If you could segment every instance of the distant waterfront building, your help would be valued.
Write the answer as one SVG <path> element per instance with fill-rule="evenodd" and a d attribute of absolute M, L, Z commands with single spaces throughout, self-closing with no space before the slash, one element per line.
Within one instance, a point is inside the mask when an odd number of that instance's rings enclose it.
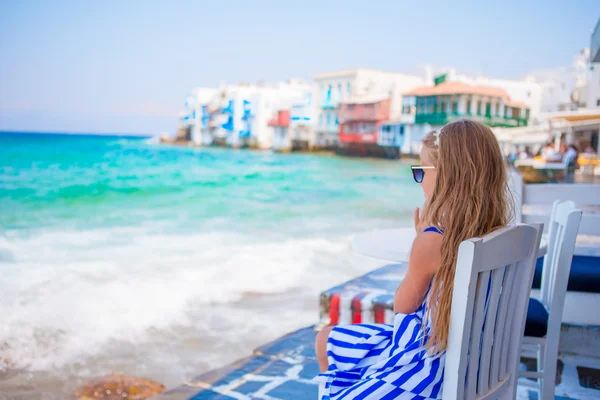
<path fill-rule="evenodd" d="M 478 75 L 470 75 L 459 73 L 453 68 L 435 68 L 428 66 L 424 70 L 425 80 L 431 85 L 444 82 L 459 82 L 474 86 L 496 88 L 504 90 L 508 95 L 512 101 L 521 102 L 527 105 L 530 111 L 530 118 L 533 120 L 537 119 L 540 113 L 544 111 L 542 108 L 544 101 L 544 85 L 537 80 L 532 76 L 526 76 L 524 79 L 516 80 L 491 78 L 486 76 Z"/>
<path fill-rule="evenodd" d="M 380 129 L 383 122 L 389 120 L 391 109 L 391 99 L 388 97 L 384 98 L 376 97 L 367 97 L 362 99 L 350 100 L 340 105 L 338 116 L 340 124 L 338 137 L 339 141 L 339 151 L 343 154 L 367 156 L 370 155 L 385 155 L 385 149 L 379 145 Z"/>
<path fill-rule="evenodd" d="M 530 115 L 530 109 L 528 105 L 522 102 L 513 100 L 505 90 L 497 87 L 473 85 L 461 82 L 446 82 L 443 76 L 437 78 L 435 86 L 423 86 L 410 91 L 404 95 L 402 111 L 402 118 L 398 123 L 385 125 L 384 129 L 401 131 L 404 137 L 401 146 L 401 153 L 414 154 L 419 153 L 421 146 L 421 141 L 425 134 L 446 124 L 462 118 L 466 118 L 478 121 L 492 127 L 512 127 L 527 126 Z"/>
<path fill-rule="evenodd" d="M 315 118 L 316 112 L 315 105 L 313 101 L 314 95 L 314 86 L 306 86 L 303 91 L 302 95 L 291 99 L 287 99 L 279 103 L 279 107 L 268 125 L 274 128 L 273 145 L 273 149 L 280 152 L 309 150 L 315 148 Z"/>
<path fill-rule="evenodd" d="M 180 129 L 183 129 L 189 131 L 186 135 L 190 141 L 197 145 L 207 144 L 207 138 L 203 137 L 203 133 L 208 126 L 208 117 L 206 105 L 216 92 L 216 89 L 210 88 L 195 88 L 187 97 L 184 104 L 184 109 L 181 113 L 179 120 Z"/>
<path fill-rule="evenodd" d="M 367 124 L 376 123 L 375 131 L 354 136 L 352 140 L 363 138 L 367 144 L 374 138 L 377 143 L 379 125 L 382 121 L 365 120 L 361 121 L 347 121 L 347 128 L 341 127 L 338 115 L 338 108 L 342 104 L 361 104 L 365 105 L 367 101 L 373 101 L 373 105 L 385 99 L 389 99 L 390 116 L 394 114 L 395 110 L 399 112 L 402 101 L 402 93 L 414 87 L 424 84 L 422 77 L 405 74 L 366 69 L 355 69 L 316 74 L 314 78 L 317 86 L 318 104 L 315 145 L 322 147 L 333 146 L 337 145 L 342 135 L 347 135 L 351 132 L 345 130 L 359 127 L 366 132 L 371 126 Z M 350 136 L 344 136 L 344 140 L 338 144 L 343 147 L 347 147 Z M 348 125 L 351 123 L 363 123 L 367 125 Z M 356 147 L 359 142 L 352 142 L 352 147 Z"/>
<path fill-rule="evenodd" d="M 198 145 L 217 145 L 233 147 L 253 147 L 267 149 L 272 148 L 273 144 L 274 127 L 268 125 L 274 113 L 280 110 L 285 104 L 291 105 L 293 100 L 301 99 L 307 91 L 311 91 L 312 85 L 302 82 L 292 80 L 271 85 L 259 84 L 252 84 L 222 85 L 217 89 L 196 89 L 194 101 L 189 101 L 186 106 L 189 116 L 184 122 L 190 125 L 192 133 L 193 142 Z"/>
<path fill-rule="evenodd" d="M 268 123 L 269 127 L 273 127 L 273 135 L 272 148 L 277 151 L 284 152 L 291 151 L 292 149 L 290 130 L 290 109 L 280 110 L 276 111 L 274 116 Z"/>
<path fill-rule="evenodd" d="M 588 83 L 590 80 L 590 50 L 586 48 L 573 57 L 573 61 L 571 65 L 551 69 L 531 71 L 527 75 L 529 79 L 539 83 L 543 89 L 542 96 L 541 113 L 557 112 L 574 110 L 590 106 L 588 99 Z"/>

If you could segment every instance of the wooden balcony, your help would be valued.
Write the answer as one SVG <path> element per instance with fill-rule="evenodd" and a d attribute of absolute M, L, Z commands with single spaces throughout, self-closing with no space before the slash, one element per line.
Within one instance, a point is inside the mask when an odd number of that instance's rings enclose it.
<path fill-rule="evenodd" d="M 389 119 L 390 111 L 390 100 L 388 99 L 367 103 L 345 103 L 341 104 L 338 113 L 339 122 L 342 123 L 353 121 L 370 121 L 374 122 L 379 121 L 383 121 Z"/>
<path fill-rule="evenodd" d="M 277 111 L 272 119 L 268 122 L 268 126 L 273 127 L 288 127 L 290 124 L 290 111 L 288 110 L 284 110 L 280 111 Z"/>

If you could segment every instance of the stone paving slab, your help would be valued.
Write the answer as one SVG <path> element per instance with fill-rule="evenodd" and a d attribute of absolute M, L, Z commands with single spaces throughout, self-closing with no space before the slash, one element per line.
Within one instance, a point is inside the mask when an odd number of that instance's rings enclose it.
<path fill-rule="evenodd" d="M 318 392 L 318 384 L 312 380 L 319 372 L 318 364 L 314 353 L 315 329 L 311 326 L 299 330 L 256 349 L 253 355 L 229 365 L 204 374 L 179 387 L 167 391 L 152 398 L 158 400 L 223 400 L 236 399 L 241 400 L 259 398 L 275 400 L 294 399 L 303 400 L 316 399 Z"/>

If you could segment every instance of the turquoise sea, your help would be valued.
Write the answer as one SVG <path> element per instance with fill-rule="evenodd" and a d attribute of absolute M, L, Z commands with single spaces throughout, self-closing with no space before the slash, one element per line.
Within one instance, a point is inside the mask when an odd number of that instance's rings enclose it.
<path fill-rule="evenodd" d="M 318 292 L 382 264 L 350 252 L 349 243 L 354 234 L 371 230 L 411 225 L 413 209 L 424 201 L 418 184 L 413 182 L 407 162 L 349 158 L 318 154 L 289 154 L 216 148 L 182 148 L 159 145 L 154 139 L 81 135 L 5 133 L 0 133 L 0 311 L 0 392 L 22 395 L 45 393 L 60 399 L 86 378 L 113 372 L 144 376 L 172 386 L 211 368 L 248 355 L 254 346 L 318 320 Z"/>

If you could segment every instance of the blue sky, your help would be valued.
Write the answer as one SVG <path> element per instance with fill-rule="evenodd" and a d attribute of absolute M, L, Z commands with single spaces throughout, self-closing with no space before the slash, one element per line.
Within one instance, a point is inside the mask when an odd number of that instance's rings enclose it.
<path fill-rule="evenodd" d="M 199 86 L 216 86 L 221 81 L 229 82 L 284 79 L 290 77 L 310 78 L 314 73 L 330 70 L 363 67 L 413 73 L 424 63 L 440 66 L 454 66 L 461 72 L 480 73 L 499 78 L 521 78 L 527 71 L 571 65 L 572 58 L 581 48 L 589 46 L 591 32 L 600 16 L 600 2 L 596 0 L 560 1 L 415 1 L 398 0 L 392 1 L 261 1 L 56 1 L 2 1 L 0 7 L 0 129 L 66 132 L 155 133 L 175 130 L 177 113 L 190 89 Z"/>

